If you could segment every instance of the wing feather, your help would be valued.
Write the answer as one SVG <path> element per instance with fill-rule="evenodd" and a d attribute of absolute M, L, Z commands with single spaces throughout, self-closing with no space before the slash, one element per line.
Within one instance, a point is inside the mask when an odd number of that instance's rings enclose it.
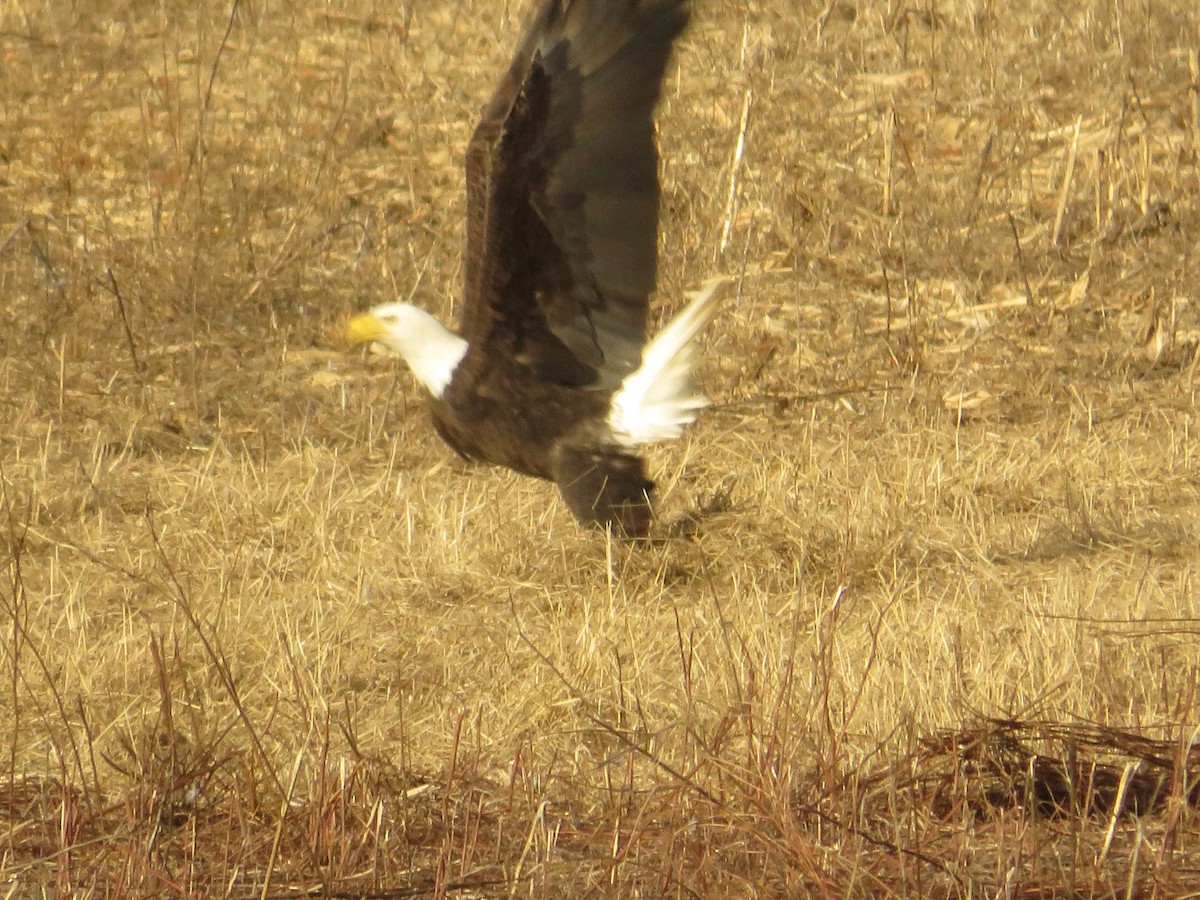
<path fill-rule="evenodd" d="M 656 282 L 659 193 L 653 114 L 672 43 L 688 22 L 688 0 L 548 0 L 534 17 L 506 74 L 484 110 L 467 151 L 468 219 L 465 296 L 459 328 L 472 346 L 459 370 L 468 377 L 483 378 L 498 357 L 522 361 L 534 378 L 580 386 L 613 387 L 638 366 L 646 335 L 647 304 Z"/>

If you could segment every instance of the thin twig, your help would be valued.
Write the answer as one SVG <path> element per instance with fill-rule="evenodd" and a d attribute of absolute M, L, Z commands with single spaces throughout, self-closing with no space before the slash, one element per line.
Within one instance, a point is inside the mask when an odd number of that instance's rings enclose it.
<path fill-rule="evenodd" d="M 1189 64 L 1193 138 L 1194 150 L 1200 154 L 1200 50 L 1192 49 L 1189 54 L 1188 60 Z"/>
<path fill-rule="evenodd" d="M 27 216 L 12 227 L 0 240 L 0 254 L 6 249 L 8 245 L 16 236 L 22 230 L 29 224 L 30 218 Z"/>
<path fill-rule="evenodd" d="M 1022 277 L 1027 303 L 1032 308 L 1036 305 L 1034 299 L 1025 263 L 1024 257 L 1016 224 L 1014 219 L 1011 213 L 1005 213 L 1012 233 L 1019 270 Z"/>
<path fill-rule="evenodd" d="M 204 96 L 197 116 L 195 136 L 183 180 L 185 183 L 190 176 L 200 155 L 202 149 L 205 123 L 223 54 L 228 45 L 240 5 L 240 0 L 233 0 L 224 32 L 211 65 Z"/>
<path fill-rule="evenodd" d="M 139 355 L 127 312 L 119 286 L 111 267 L 106 267 L 109 284 L 109 288 L 115 299 L 120 317 L 135 370 L 140 375 L 144 373 L 144 366 Z"/>
<path fill-rule="evenodd" d="M 36 237 L 31 219 L 26 218 L 25 223 L 25 228 L 31 239 L 30 245 L 36 259 L 54 283 L 60 296 L 65 298 L 67 294 L 66 288 L 54 267 L 45 248 L 39 242 Z"/>
<path fill-rule="evenodd" d="M 969 200 L 967 204 L 964 226 L 970 230 L 978 215 L 980 207 L 979 200 L 985 173 L 995 142 L 996 133 L 992 132 L 988 136 L 979 153 L 973 179 Z"/>
<path fill-rule="evenodd" d="M 280 811 L 263 877 L 262 889 L 260 895 L 260 900 L 265 900 L 269 895 L 274 869 L 279 857 L 279 850 L 289 807 L 290 807 L 301 769 L 308 740 L 311 736 L 311 731 L 301 744 L 294 761 L 286 792 L 280 799 Z"/>

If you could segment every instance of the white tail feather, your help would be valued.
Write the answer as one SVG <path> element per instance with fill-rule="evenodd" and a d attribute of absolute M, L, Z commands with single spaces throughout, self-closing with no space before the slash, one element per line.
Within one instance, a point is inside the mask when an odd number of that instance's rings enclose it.
<path fill-rule="evenodd" d="M 694 421 L 699 410 L 709 405 L 709 399 L 694 390 L 691 379 L 695 350 L 694 339 L 716 314 L 720 301 L 719 290 L 726 280 L 718 278 L 709 281 L 693 294 L 689 305 L 666 325 L 645 348 L 640 367 L 624 379 L 613 398 L 607 421 L 616 439 L 624 445 L 631 446 L 678 438 L 684 427 Z"/>

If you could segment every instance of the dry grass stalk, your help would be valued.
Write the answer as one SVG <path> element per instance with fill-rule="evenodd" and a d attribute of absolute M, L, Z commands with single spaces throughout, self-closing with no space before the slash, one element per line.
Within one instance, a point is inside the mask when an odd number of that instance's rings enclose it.
<path fill-rule="evenodd" d="M 1192 113 L 1193 145 L 1196 153 L 1200 154 L 1200 50 L 1193 48 L 1188 54 L 1189 71 L 1191 82 L 1190 89 Z"/>
<path fill-rule="evenodd" d="M 883 191 L 881 211 L 881 215 L 886 218 L 894 214 L 892 195 L 893 187 L 894 161 L 894 150 L 896 131 L 896 119 L 894 106 L 889 106 L 884 116 L 882 132 L 884 143 L 883 153 L 882 176 Z"/>
<path fill-rule="evenodd" d="M 734 230 L 738 204 L 738 182 L 743 163 L 753 98 L 753 92 L 748 88 L 744 94 L 741 114 L 731 161 L 727 195 L 719 249 L 722 254 L 727 250 Z"/>
<path fill-rule="evenodd" d="M 1080 131 L 1082 124 L 1082 117 L 1078 117 L 1076 121 L 1072 138 L 1067 154 L 1064 172 L 1059 192 L 1059 198 L 1052 229 L 1050 242 L 1052 246 L 1059 246 L 1062 236 L 1062 231 L 1067 211 L 1078 152 Z"/>

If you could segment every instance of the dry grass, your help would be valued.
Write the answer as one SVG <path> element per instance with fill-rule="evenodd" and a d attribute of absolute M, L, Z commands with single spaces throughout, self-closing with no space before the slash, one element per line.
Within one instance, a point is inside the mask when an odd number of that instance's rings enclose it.
<path fill-rule="evenodd" d="M 658 542 L 633 548 L 578 529 L 549 486 L 456 462 L 429 429 L 410 379 L 387 362 L 344 353 L 334 335 L 347 313 L 402 295 L 449 314 L 459 281 L 462 146 L 521 21 L 517 2 L 233 4 L 8 0 L 0 5 L 0 201 L 0 866 L 11 897 L 548 895 L 711 896 L 1179 896 L 1200 891 L 1196 793 L 1200 611 L 1197 595 L 1200 115 L 1194 3 L 946 4 L 700 3 L 664 102 L 664 309 L 712 274 L 733 275 L 738 297 L 711 333 L 707 383 L 717 405 L 681 444 L 655 452 L 663 495 Z"/>

